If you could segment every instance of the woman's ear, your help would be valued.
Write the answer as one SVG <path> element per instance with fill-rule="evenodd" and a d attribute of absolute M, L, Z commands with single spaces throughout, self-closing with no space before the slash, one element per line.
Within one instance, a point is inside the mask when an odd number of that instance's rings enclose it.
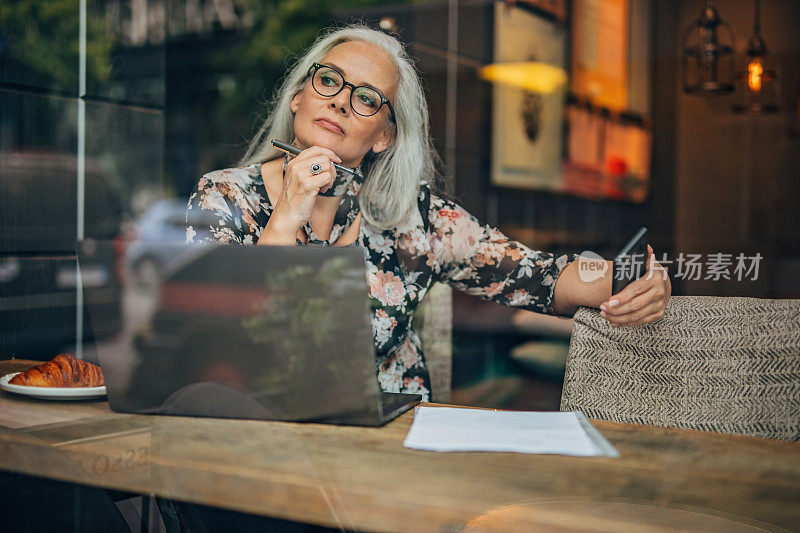
<path fill-rule="evenodd" d="M 394 128 L 388 126 L 383 129 L 375 143 L 372 145 L 371 150 L 373 153 L 377 154 L 389 148 L 392 144 L 394 140 L 395 134 Z"/>
<path fill-rule="evenodd" d="M 302 98 L 303 91 L 302 90 L 295 93 L 290 102 L 290 108 L 293 114 L 296 114 L 299 108 Z"/>

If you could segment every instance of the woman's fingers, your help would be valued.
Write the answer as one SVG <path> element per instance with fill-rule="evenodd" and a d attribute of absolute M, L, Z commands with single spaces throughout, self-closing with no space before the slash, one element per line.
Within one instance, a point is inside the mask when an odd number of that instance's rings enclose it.
<path fill-rule="evenodd" d="M 335 170 L 332 161 L 341 162 L 340 158 L 331 150 L 321 147 L 315 146 L 304 150 L 294 157 L 290 157 L 286 164 L 282 189 L 270 221 L 271 225 L 276 219 L 281 219 L 280 226 L 300 228 L 309 221 L 316 203 L 316 197 L 321 190 L 326 190 L 331 187 L 335 178 Z M 314 174 L 310 170 L 315 163 L 321 167 L 321 172 Z"/>
<path fill-rule="evenodd" d="M 310 170 L 311 165 L 317 163 L 321 164 L 324 169 L 330 169 L 335 176 L 334 162 L 341 163 L 341 160 L 336 153 L 329 149 L 317 146 L 313 146 L 304 150 L 296 156 L 290 159 L 287 165 L 287 171 L 290 167 L 301 169 Z"/>
<path fill-rule="evenodd" d="M 607 320 L 613 326 L 630 326 L 639 323 L 652 315 L 657 315 L 660 313 L 663 317 L 664 309 L 664 305 L 661 304 L 660 300 L 656 300 L 640 309 L 623 315 L 610 315 L 604 311 L 600 311 L 600 315 Z"/>
<path fill-rule="evenodd" d="M 630 294 L 636 294 L 633 298 L 617 306 L 608 307 L 605 304 L 601 305 L 601 315 L 615 325 L 628 325 L 654 313 L 663 312 L 666 307 L 667 299 L 666 289 L 659 280 L 651 282 L 644 282 L 634 289 Z M 622 290 L 617 297 L 612 297 L 612 301 L 617 298 L 625 298 Z M 645 291 L 637 294 L 638 290 Z"/>
<path fill-rule="evenodd" d="M 330 186 L 333 178 L 331 172 L 326 169 L 317 174 L 313 174 L 308 170 L 301 173 L 297 178 L 297 185 L 302 193 L 307 193 L 313 192 L 315 195 L 322 189 Z"/>
<path fill-rule="evenodd" d="M 654 303 L 636 311 L 619 316 L 613 316 L 609 315 L 603 311 L 601 311 L 601 315 L 608 320 L 611 325 L 616 326 L 629 326 L 644 322 L 649 317 L 654 317 L 660 314 L 658 317 L 663 316 L 663 306 L 658 303 Z"/>
<path fill-rule="evenodd" d="M 645 278 L 649 280 L 656 279 L 656 280 L 665 281 L 668 279 L 668 272 L 655 258 L 655 254 L 649 244 L 647 247 L 648 251 L 647 265 L 645 274 Z"/>
<path fill-rule="evenodd" d="M 288 186 L 293 181 L 299 180 L 305 184 L 313 183 L 319 192 L 325 192 L 333 185 L 336 174 L 336 170 L 334 165 L 334 161 L 341 162 L 341 159 L 332 151 L 326 148 L 318 147 L 312 147 L 305 150 L 289 161 L 286 168 L 286 174 L 289 178 L 285 184 Z M 318 164 L 325 171 L 315 174 L 311 173 L 311 167 Z"/>
<path fill-rule="evenodd" d="M 608 301 L 601 304 L 600 309 L 605 311 L 609 311 L 626 305 L 632 300 L 648 291 L 651 286 L 651 283 L 643 278 L 639 278 L 631 283 L 618 293 L 610 297 Z"/>
<path fill-rule="evenodd" d="M 295 182 L 302 184 L 303 190 L 308 190 L 312 186 L 323 191 L 332 186 L 335 175 L 335 168 L 330 159 L 326 156 L 319 155 L 312 157 L 308 157 L 301 160 L 297 159 L 290 161 L 287 165 L 286 175 L 288 179 L 285 185 L 290 187 Z M 311 170 L 314 165 L 317 165 L 323 170 L 314 175 Z"/>
<path fill-rule="evenodd" d="M 625 324 L 625 326 L 633 326 L 640 325 L 648 323 L 653 322 L 662 318 L 665 314 L 663 309 L 658 309 L 652 313 L 642 318 L 630 323 Z"/>
<path fill-rule="evenodd" d="M 653 322 L 659 320 L 664 317 L 665 313 L 664 309 L 660 309 L 641 320 L 636 324 L 633 325 L 638 325 Z"/>
<path fill-rule="evenodd" d="M 316 175 L 312 175 L 309 180 L 307 186 L 309 191 L 315 195 L 321 192 L 327 191 L 331 186 L 334 178 L 330 171 L 327 170 Z"/>
<path fill-rule="evenodd" d="M 616 314 L 625 313 L 635 309 L 637 305 L 631 306 L 630 304 L 643 294 L 650 291 L 654 287 L 659 288 L 663 294 L 669 285 L 667 270 L 655 260 L 653 249 L 649 245 L 647 246 L 648 254 L 645 273 L 640 277 L 632 282 L 616 295 L 612 295 L 607 301 L 602 303 L 599 309 Z"/>
<path fill-rule="evenodd" d="M 601 311 L 610 316 L 620 317 L 644 309 L 653 305 L 658 305 L 663 298 L 663 294 L 656 286 L 652 286 L 645 287 L 645 292 L 639 294 L 628 301 L 613 307 L 606 307 L 604 310 L 601 306 Z"/>
<path fill-rule="evenodd" d="M 637 296 L 634 300 L 632 300 L 624 305 L 627 311 L 619 312 L 617 308 L 611 308 L 601 309 L 601 315 L 610 322 L 615 323 L 626 323 L 648 315 L 655 311 L 659 305 L 659 299 L 654 289 Z"/>
<path fill-rule="evenodd" d="M 628 326 L 646 323 L 662 318 L 671 292 L 671 285 L 666 270 L 656 261 L 652 247 L 647 245 L 648 254 L 647 269 L 644 275 L 631 283 L 624 289 L 617 294 L 610 297 L 608 301 L 600 305 L 601 315 L 609 321 L 613 326 Z"/>
<path fill-rule="evenodd" d="M 327 170 L 330 176 L 330 178 L 326 183 L 319 191 L 323 193 L 330 189 L 333 185 L 336 179 L 337 171 L 332 160 L 328 160 L 328 166 Z"/>
<path fill-rule="evenodd" d="M 646 324 L 663 318 L 664 314 L 664 310 L 658 310 L 643 317 L 627 322 L 608 322 L 614 327 L 629 327 Z"/>

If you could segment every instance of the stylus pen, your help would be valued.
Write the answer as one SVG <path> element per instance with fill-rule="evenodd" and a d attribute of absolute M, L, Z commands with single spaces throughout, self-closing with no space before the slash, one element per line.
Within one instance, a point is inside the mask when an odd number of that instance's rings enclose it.
<path fill-rule="evenodd" d="M 277 148 L 285 153 L 293 155 L 297 155 L 301 153 L 301 150 L 294 146 L 283 142 L 276 139 L 272 139 L 271 143 Z M 357 170 L 338 164 L 334 162 L 333 164 L 336 169 L 353 175 L 357 175 Z"/>

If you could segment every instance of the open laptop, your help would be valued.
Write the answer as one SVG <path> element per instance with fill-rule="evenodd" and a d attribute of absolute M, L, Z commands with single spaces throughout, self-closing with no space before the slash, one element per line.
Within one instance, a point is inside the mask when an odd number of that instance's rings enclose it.
<path fill-rule="evenodd" d="M 421 395 L 381 392 L 378 385 L 363 254 L 359 247 L 278 247 L 207 245 L 185 245 L 176 249 L 175 243 L 165 244 L 171 249 L 172 261 L 161 270 L 158 284 L 143 288 L 131 273 L 125 277 L 123 333 L 113 338 L 96 340 L 94 347 L 105 376 L 110 406 L 115 412 L 315 422 L 380 426 L 420 402 Z M 112 243 L 86 240 L 76 244 L 81 271 L 114 254 L 109 253 Z M 86 300 L 89 322 L 99 320 L 104 308 L 95 300 Z M 91 345 L 85 351 L 91 357 Z"/>

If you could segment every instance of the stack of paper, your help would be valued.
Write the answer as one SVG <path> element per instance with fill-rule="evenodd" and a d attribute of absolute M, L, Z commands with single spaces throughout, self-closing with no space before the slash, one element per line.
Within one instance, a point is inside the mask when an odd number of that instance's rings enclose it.
<path fill-rule="evenodd" d="M 583 456 L 618 456 L 617 451 L 591 425 L 581 412 L 524 412 L 423 406 L 416 408 L 414 421 L 404 442 L 404 446 L 416 449 L 435 451 L 495 451 Z"/>

